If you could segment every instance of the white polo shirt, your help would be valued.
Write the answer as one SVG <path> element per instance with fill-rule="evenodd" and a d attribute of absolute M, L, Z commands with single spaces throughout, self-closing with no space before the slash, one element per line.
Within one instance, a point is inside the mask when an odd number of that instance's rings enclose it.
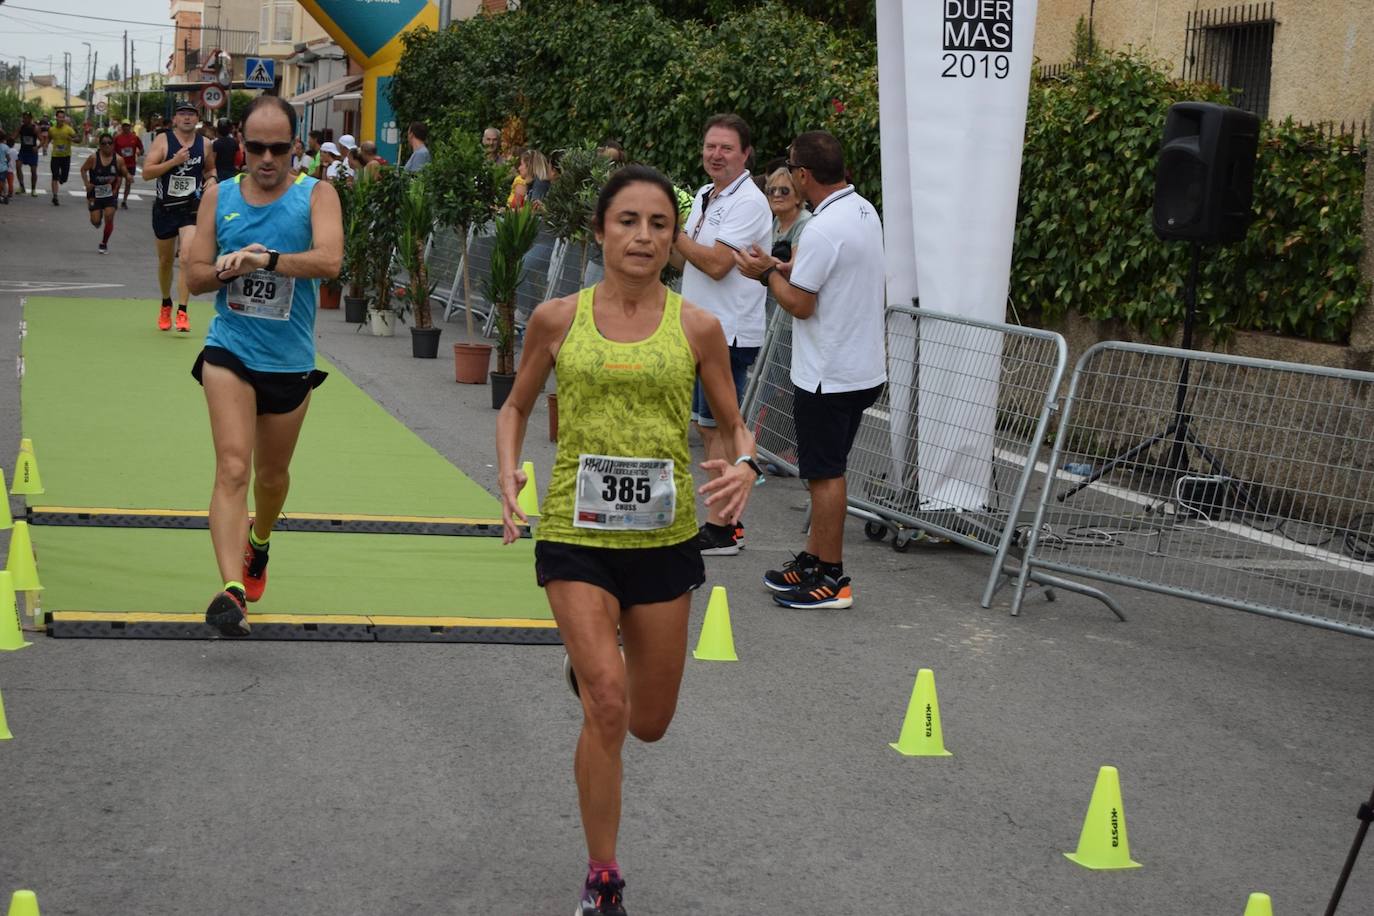
<path fill-rule="evenodd" d="M 799 239 L 790 279 L 792 285 L 817 295 L 816 310 L 808 320 L 793 318 L 791 375 L 795 386 L 809 392 L 836 393 L 868 389 L 886 382 L 885 347 L 885 268 L 882 229 L 878 212 L 850 186 L 829 195 L 815 210 Z"/>
<path fill-rule="evenodd" d="M 709 248 L 719 241 L 736 250 L 744 251 L 754 244 L 766 252 L 770 249 L 773 217 L 766 198 L 746 171 L 717 194 L 711 183 L 698 190 L 683 230 L 696 242 Z M 728 345 L 744 347 L 758 347 L 764 343 L 766 289 L 759 283 L 744 276 L 734 267 L 720 280 L 715 280 L 688 261 L 683 269 L 682 296 L 715 315 L 721 323 Z"/>

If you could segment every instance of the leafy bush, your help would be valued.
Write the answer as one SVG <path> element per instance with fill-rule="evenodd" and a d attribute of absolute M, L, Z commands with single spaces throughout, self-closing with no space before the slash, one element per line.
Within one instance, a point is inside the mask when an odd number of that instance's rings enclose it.
<path fill-rule="evenodd" d="M 1092 319 L 1122 319 L 1156 339 L 1165 339 L 1184 316 L 1183 294 L 1191 246 L 1157 239 L 1151 227 L 1155 168 L 1164 114 L 1170 104 L 1187 99 L 1225 102 L 1225 93 L 1217 87 L 1171 81 L 1159 66 L 1133 53 L 1106 53 L 1095 56 L 1064 79 L 1032 84 L 1011 279 L 1012 296 L 1052 321 L 1071 309 Z M 1255 183 L 1256 219 L 1242 243 L 1205 248 L 1198 290 L 1199 325 L 1219 337 L 1234 329 L 1266 330 L 1328 341 L 1346 339 L 1354 313 L 1369 297 L 1359 273 L 1361 202 L 1365 154 L 1342 153 L 1340 144 L 1288 123 L 1263 127 Z"/>
<path fill-rule="evenodd" d="M 614 137 L 621 141 L 630 159 L 651 164 L 670 175 L 700 176 L 701 125 L 713 112 L 737 111 L 751 123 L 758 167 L 783 153 L 797 132 L 828 128 L 845 144 L 847 159 L 861 193 L 876 200 L 880 187 L 875 46 L 850 31 L 840 32 L 776 1 L 721 9 L 718 20 L 671 20 L 657 6 L 626 0 L 542 0 L 513 13 L 467 19 L 442 34 L 419 29 L 406 37 L 406 50 L 390 87 L 399 122 L 419 118 L 477 135 L 484 126 L 503 124 L 510 113 L 521 117 L 530 144 L 542 150 L 566 149 Z"/>

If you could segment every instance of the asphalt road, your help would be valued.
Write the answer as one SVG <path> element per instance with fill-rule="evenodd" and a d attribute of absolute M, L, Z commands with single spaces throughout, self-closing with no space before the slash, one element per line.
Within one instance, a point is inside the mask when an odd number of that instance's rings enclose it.
<path fill-rule="evenodd" d="M 709 560 L 710 577 L 728 588 L 739 664 L 689 662 L 679 714 L 665 740 L 651 747 L 629 742 L 621 851 L 632 914 L 871 914 L 1143 916 L 1242 914 L 1250 891 L 1270 892 L 1278 916 L 1323 912 L 1374 781 L 1374 641 L 1117 588 L 1128 623 L 1081 596 L 1029 597 L 1023 617 L 977 606 L 989 560 L 954 548 L 916 546 L 903 555 L 868 541 L 851 521 L 846 557 L 858 600 L 852 611 L 798 612 L 774 608 L 757 579 L 799 547 L 804 493 L 796 481 L 777 479 L 758 491 L 748 514 L 748 547 L 740 557 Z M 0 655 L 0 687 L 15 740 L 0 743 L 0 895 L 32 887 L 46 916 L 212 916 L 216 914 L 558 914 L 573 907 L 584 861 L 570 764 L 580 711 L 560 680 L 558 648 L 478 645 L 71 641 L 38 637 L 34 648 Z M 156 333 L 155 261 L 146 198 L 123 211 L 106 257 L 76 197 L 57 208 L 30 198 L 0 208 L 0 366 L 15 366 L 24 290 L 92 284 L 51 294 L 146 298 L 148 333 Z M 454 385 L 449 362 L 412 360 L 407 337 L 374 339 L 328 312 L 319 316 L 319 348 L 392 413 L 486 487 L 494 486 L 493 413 L 487 388 Z M 1143 869 L 1095 873 L 1069 863 L 1099 766 L 1119 767 L 1131 850 Z M 892 751 L 918 668 L 935 670 L 949 758 L 906 759 Z M 0 463 L 10 472 L 20 436 L 18 383 L 7 367 L 0 382 Z M 1340 913 L 1374 914 L 1374 850 L 1364 851 Z M 198 611 L 217 585 L 208 538 L 200 552 L 165 560 L 204 568 L 206 591 L 185 598 Z M 545 474 L 552 455 L 541 412 L 532 425 L 527 454 Z M 194 384 L 181 364 L 149 367 L 173 385 Z M 166 455 L 168 474 L 212 476 Z M 358 461 L 355 485 L 366 488 L 372 469 Z M 445 328 L 443 345 L 461 338 L 461 320 Z M 706 604 L 697 598 L 692 639 Z"/>

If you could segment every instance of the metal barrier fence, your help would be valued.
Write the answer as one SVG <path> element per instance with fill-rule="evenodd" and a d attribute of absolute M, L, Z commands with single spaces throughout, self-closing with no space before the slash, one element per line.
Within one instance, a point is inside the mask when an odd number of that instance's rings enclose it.
<path fill-rule="evenodd" d="M 1138 588 L 1366 636 L 1374 636 L 1374 374 L 1109 341 L 1092 347 L 1076 365 L 1011 610 L 1018 614 L 1026 575 L 1045 570 Z"/>
<path fill-rule="evenodd" d="M 877 541 L 892 533 L 894 550 L 906 550 L 915 531 L 942 537 L 995 558 L 981 601 L 986 608 L 1003 577 L 1021 571 L 1007 566 L 1018 526 L 1023 525 L 1022 506 L 1067 361 L 1066 344 L 1057 334 L 907 307 L 888 308 L 886 333 L 889 382 L 879 400 L 865 413 L 850 456 L 846 478 L 850 513 L 866 520 L 865 534 Z M 747 389 L 743 411 L 762 457 L 790 473 L 798 472 L 790 365 L 792 316 L 777 311 Z M 1113 601 L 1097 589 L 1036 572 L 1034 581 L 1092 595 L 1117 610 Z"/>
<path fill-rule="evenodd" d="M 435 295 L 444 305 L 444 321 L 470 307 L 474 316 L 481 318 L 483 336 L 493 337 L 496 315 L 485 295 L 485 285 L 490 272 L 494 225 L 488 224 L 469 231 L 465 248 L 459 245 L 459 237 L 450 231 L 435 241 L 433 249 L 444 270 L 442 277 L 448 281 L 436 286 Z M 553 292 L 557 280 L 561 279 L 566 245 L 546 231 L 540 231 L 524 260 L 524 277 L 516 292 L 516 331 L 523 331 L 525 320 L 537 305 L 553 295 L 566 294 Z M 471 285 L 471 296 L 464 287 L 463 277 L 465 260 Z"/>

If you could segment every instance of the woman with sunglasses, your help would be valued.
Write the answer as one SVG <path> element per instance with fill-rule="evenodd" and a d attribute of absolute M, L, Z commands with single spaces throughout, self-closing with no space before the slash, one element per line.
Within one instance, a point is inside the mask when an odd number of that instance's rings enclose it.
<path fill-rule="evenodd" d="M 784 262 L 791 261 L 803 228 L 812 216 L 803 206 L 804 202 L 792 179 L 789 171 L 781 166 L 768 176 L 765 191 L 773 215 L 772 256 Z"/>
<path fill-rule="evenodd" d="M 291 106 L 274 96 L 261 96 L 250 103 L 242 120 L 247 172 L 206 189 L 189 258 L 190 286 L 197 293 L 216 292 L 215 313 L 192 374 L 204 387 L 216 457 L 216 469 L 209 511 L 210 534 L 223 587 L 210 601 L 205 621 L 230 638 L 250 635 L 245 603 L 259 600 L 265 590 L 269 540 L 289 489 L 289 465 L 313 390 L 326 376 L 315 368 L 314 332 L 319 280 L 338 276 L 342 255 L 342 218 L 338 194 L 331 184 L 289 171 L 297 117 Z M 246 498 L 251 477 L 255 510 L 250 528 Z"/>
<path fill-rule="evenodd" d="M 131 179 L 122 159 L 115 153 L 113 136 L 107 132 L 99 134 L 98 149 L 91 154 L 81 168 L 81 176 L 86 188 L 90 221 L 93 227 L 104 225 L 103 237 L 98 247 L 100 254 L 108 253 L 108 243 L 113 231 L 120 182 L 129 182 Z"/>

